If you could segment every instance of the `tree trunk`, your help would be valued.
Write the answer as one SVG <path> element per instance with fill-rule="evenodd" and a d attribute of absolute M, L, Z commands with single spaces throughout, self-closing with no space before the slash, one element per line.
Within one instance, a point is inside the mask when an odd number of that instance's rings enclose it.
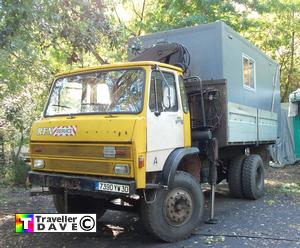
<path fill-rule="evenodd" d="M 16 155 L 15 153 L 15 158 L 17 158 L 18 159 L 23 145 L 24 139 L 24 131 L 22 128 L 21 133 L 21 138 L 19 142 L 19 146 Z"/>
<path fill-rule="evenodd" d="M 91 52 L 92 52 L 92 53 L 98 61 L 99 62 L 102 64 L 108 64 L 108 62 L 101 57 L 93 48 Z"/>

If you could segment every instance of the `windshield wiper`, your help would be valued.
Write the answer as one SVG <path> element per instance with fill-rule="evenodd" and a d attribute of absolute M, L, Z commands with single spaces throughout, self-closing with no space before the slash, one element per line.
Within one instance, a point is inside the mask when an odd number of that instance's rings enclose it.
<path fill-rule="evenodd" d="M 55 104 L 53 104 L 50 106 L 59 107 L 71 109 L 71 107 L 63 105 Z"/>

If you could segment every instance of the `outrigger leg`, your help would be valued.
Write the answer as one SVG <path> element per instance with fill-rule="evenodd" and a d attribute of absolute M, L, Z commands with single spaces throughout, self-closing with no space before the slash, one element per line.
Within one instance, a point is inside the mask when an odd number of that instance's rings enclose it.
<path fill-rule="evenodd" d="M 210 176 L 210 185 L 211 189 L 210 194 L 210 214 L 209 219 L 205 222 L 208 224 L 217 224 L 218 221 L 217 220 L 215 217 L 215 193 L 217 181 L 217 170 L 218 150 L 218 144 L 217 139 L 214 138 L 209 145 L 208 154 L 209 154 L 210 162 L 209 174 Z"/>

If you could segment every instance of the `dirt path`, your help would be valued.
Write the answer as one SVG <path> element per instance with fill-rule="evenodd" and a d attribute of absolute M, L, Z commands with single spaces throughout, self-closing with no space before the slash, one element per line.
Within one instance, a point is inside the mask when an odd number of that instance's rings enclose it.
<path fill-rule="evenodd" d="M 218 224 L 214 225 L 203 224 L 199 226 L 190 239 L 173 244 L 162 243 L 145 234 L 137 215 L 123 212 L 108 211 L 101 220 L 96 234 L 53 233 L 37 234 L 15 233 L 14 214 L 18 212 L 25 212 L 48 213 L 55 212 L 53 204 L 50 196 L 42 196 L 30 197 L 28 190 L 17 188 L 0 188 L 0 247 L 108 247 L 206 247 L 300 247 L 300 166 L 290 166 L 283 169 L 267 169 L 267 191 L 265 197 L 257 201 L 252 201 L 230 198 L 226 184 L 219 185 L 216 204 L 216 213 L 218 220 Z M 208 210 L 206 205 L 204 220 L 208 217 Z"/>

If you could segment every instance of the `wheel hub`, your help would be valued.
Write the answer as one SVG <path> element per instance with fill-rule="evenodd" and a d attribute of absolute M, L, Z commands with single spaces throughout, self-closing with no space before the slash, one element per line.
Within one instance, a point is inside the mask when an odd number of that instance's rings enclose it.
<path fill-rule="evenodd" d="M 169 191 L 165 199 L 164 206 L 164 213 L 167 223 L 174 226 L 179 226 L 184 224 L 191 218 L 193 210 L 193 206 L 192 199 L 189 193 L 183 189 L 177 189 L 179 188 Z"/>

